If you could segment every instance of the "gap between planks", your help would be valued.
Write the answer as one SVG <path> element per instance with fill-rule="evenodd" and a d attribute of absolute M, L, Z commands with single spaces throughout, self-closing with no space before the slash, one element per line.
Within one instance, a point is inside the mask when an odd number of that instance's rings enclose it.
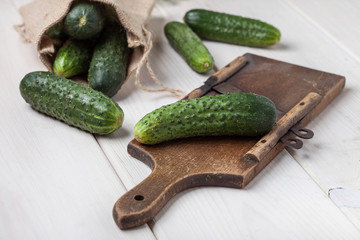
<path fill-rule="evenodd" d="M 337 45 L 345 52 L 357 62 L 360 64 L 360 57 L 359 57 L 349 49 L 339 40 L 335 37 L 324 27 L 323 27 L 315 20 L 308 14 L 304 11 L 291 0 L 284 0 L 294 11 L 299 13 L 305 20 L 309 22 L 309 24 L 314 26 L 316 28 L 327 37 Z"/>
<path fill-rule="evenodd" d="M 117 172 L 115 167 L 112 162 L 107 155 L 105 150 L 100 143 L 97 137 L 93 133 L 93 136 L 95 139 L 100 148 L 110 165 L 112 169 L 115 173 L 117 177 L 126 190 L 128 191 L 131 189 L 128 189 L 126 185 L 123 181 L 121 177 L 118 172 Z M 160 14 L 165 18 L 166 18 L 168 14 L 167 13 L 165 9 L 159 4 L 155 4 L 153 12 L 154 11 L 156 11 L 156 8 Z M 147 224 L 153 234 L 155 239 L 158 239 L 156 235 L 153 230 L 155 223 L 155 222 L 156 221 L 152 220 L 147 223 Z M 121 197 L 120 195 L 119 198 Z M 115 205 L 115 202 L 114 203 Z"/>
<path fill-rule="evenodd" d="M 94 134 L 92 134 L 99 147 L 103 153 L 108 162 L 111 167 L 111 168 L 119 180 L 120 182 L 124 187 L 128 192 L 129 190 L 126 186 L 116 170 L 114 166 L 107 155 L 105 150 L 103 148 L 99 142 L 97 138 Z M 153 234 L 154 238 L 157 239 L 158 239 L 155 234 L 153 230 L 154 224 L 156 223 L 152 220 L 147 223 L 147 224 L 149 228 Z M 124 231 L 122 230 L 118 229 L 121 231 Z M 119 198 L 121 197 L 120 195 Z M 115 205 L 115 202 L 114 203 Z"/>

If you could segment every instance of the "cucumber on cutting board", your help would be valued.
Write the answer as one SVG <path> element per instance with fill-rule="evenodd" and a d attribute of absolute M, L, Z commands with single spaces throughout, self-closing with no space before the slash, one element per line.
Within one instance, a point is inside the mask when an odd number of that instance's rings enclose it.
<path fill-rule="evenodd" d="M 65 43 L 59 50 L 54 61 L 53 68 L 53 72 L 57 75 L 67 78 L 83 73 L 86 73 L 88 70 L 92 56 L 93 48 L 90 43 L 85 40 L 70 40 Z"/>
<path fill-rule="evenodd" d="M 211 136 L 228 135 L 251 136 L 260 136 L 265 134 L 271 130 L 276 120 L 276 109 L 274 103 L 269 99 L 263 96 L 250 93 L 235 93 L 231 94 L 204 96 L 200 98 L 183 100 L 167 105 L 161 107 L 144 116 L 135 126 L 134 131 L 135 139 L 139 142 L 145 144 L 154 144 L 173 139 L 198 136 Z"/>
<path fill-rule="evenodd" d="M 49 72 L 30 72 L 21 80 L 20 87 L 20 92 L 25 101 L 31 105 L 35 109 L 50 116 L 63 121 L 68 124 L 89 132 L 102 135 L 111 133 L 121 127 L 124 117 L 123 111 L 118 104 L 101 93 L 85 86 Z"/>
<path fill-rule="evenodd" d="M 280 41 L 281 35 L 280 31 L 275 27 L 267 23 L 254 19 L 223 13 L 201 9 L 194 9 L 187 12 L 184 17 L 184 21 L 200 38 L 222 42 L 255 47 L 266 47 L 277 43 Z"/>
<path fill-rule="evenodd" d="M 88 82 L 90 87 L 101 92 L 110 97 L 114 96 L 119 90 L 126 79 L 128 62 L 128 57 L 130 52 L 127 41 L 126 32 L 120 25 L 112 25 L 105 28 L 100 37 L 95 47 L 90 65 L 88 77 Z"/>
<path fill-rule="evenodd" d="M 174 21 L 166 24 L 164 28 L 165 35 L 167 38 L 170 44 L 185 60 L 192 69 L 197 72 L 201 73 L 205 73 L 209 71 L 213 68 L 214 61 L 212 56 L 206 47 L 201 40 L 189 27 L 184 24 L 179 22 Z"/>
<path fill-rule="evenodd" d="M 80 2 L 71 8 L 65 18 L 64 23 L 64 27 L 67 34 L 76 39 L 82 40 L 91 38 L 100 33 L 104 26 L 105 22 L 105 18 L 102 11 L 99 3 L 93 2 Z"/>

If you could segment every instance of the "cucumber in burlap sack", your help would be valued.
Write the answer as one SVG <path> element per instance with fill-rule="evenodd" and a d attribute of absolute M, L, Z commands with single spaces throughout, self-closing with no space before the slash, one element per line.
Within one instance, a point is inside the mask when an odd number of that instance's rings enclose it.
<path fill-rule="evenodd" d="M 148 57 L 150 51 L 152 47 L 151 33 L 146 28 L 146 24 L 150 16 L 156 0 L 97 0 L 93 2 L 98 2 L 104 4 L 108 7 L 112 8 L 116 13 L 118 19 L 127 32 L 128 47 L 132 49 L 132 53 L 129 60 L 126 81 L 135 72 L 136 85 L 146 91 L 154 92 L 167 91 L 172 93 L 179 97 L 184 93 L 180 90 L 168 88 L 157 79 L 149 64 Z M 23 19 L 23 24 L 15 26 L 15 27 L 25 42 L 30 42 L 35 44 L 41 61 L 49 71 L 52 71 L 53 62 L 56 54 L 56 46 L 57 42 L 49 37 L 45 34 L 47 30 L 64 19 L 74 3 L 79 2 L 75 0 L 36 0 L 20 8 L 20 13 Z M 140 81 L 139 71 L 145 64 L 151 77 L 162 88 L 154 90 L 143 87 Z"/>

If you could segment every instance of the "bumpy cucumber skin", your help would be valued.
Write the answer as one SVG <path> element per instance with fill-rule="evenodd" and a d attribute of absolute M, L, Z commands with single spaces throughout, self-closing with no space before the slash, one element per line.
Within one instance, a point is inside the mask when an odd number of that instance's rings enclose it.
<path fill-rule="evenodd" d="M 154 144 L 173 139 L 198 136 L 213 136 L 228 135 L 251 136 L 260 136 L 270 131 L 276 120 L 276 109 L 274 103 L 269 99 L 263 96 L 250 93 L 236 93 L 232 94 L 205 96 L 200 98 L 180 101 L 167 105 L 161 107 L 146 115 L 135 125 L 134 129 L 135 139 L 139 142 L 145 144 Z"/>
<path fill-rule="evenodd" d="M 255 47 L 266 47 L 277 43 L 280 41 L 281 35 L 280 31 L 276 27 L 261 21 L 244 17 L 211 11 L 200 9 L 194 9 L 187 12 L 184 17 L 184 21 L 200 38 L 222 42 Z"/>
<path fill-rule="evenodd" d="M 167 38 L 170 44 L 185 60 L 190 67 L 195 71 L 199 73 L 205 73 L 209 71 L 213 68 L 214 61 L 212 56 L 206 47 L 201 40 L 189 27 L 184 24 L 179 22 L 174 21 L 166 24 L 164 28 L 165 35 Z"/>
<path fill-rule="evenodd" d="M 122 109 L 118 105 L 118 104 L 101 93 L 75 82 L 49 72 L 30 72 L 22 80 L 20 84 L 20 92 L 25 101 L 31 105 L 35 109 L 50 116 L 63 121 L 68 124 L 92 133 L 102 135 L 108 134 L 120 128 L 123 122 L 124 116 Z"/>
<path fill-rule="evenodd" d="M 60 48 L 58 52 L 54 61 L 53 68 L 53 72 L 57 75 L 67 78 L 83 73 L 86 73 L 88 70 L 92 56 L 92 50 L 93 50 L 91 46 L 88 42 L 80 40 L 74 40 L 66 43 Z"/>
<path fill-rule="evenodd" d="M 64 22 L 65 32 L 75 39 L 82 40 L 91 38 L 100 33 L 104 26 L 105 22 L 105 18 L 103 14 L 99 4 L 95 3 L 87 2 L 81 2 L 73 7 L 68 13 L 65 18 Z"/>
<path fill-rule="evenodd" d="M 113 27 L 105 28 L 98 42 L 95 47 L 90 65 L 88 77 L 89 86 L 94 89 L 100 91 L 110 97 L 114 96 L 118 91 L 120 89 L 126 78 L 128 62 L 129 50 L 125 30 L 118 26 Z"/>

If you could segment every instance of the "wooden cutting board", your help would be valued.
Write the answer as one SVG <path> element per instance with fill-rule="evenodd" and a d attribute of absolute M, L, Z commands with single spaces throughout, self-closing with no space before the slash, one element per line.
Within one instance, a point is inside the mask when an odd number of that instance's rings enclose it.
<path fill-rule="evenodd" d="M 240 92 L 251 92 L 269 97 L 275 103 L 277 110 L 277 122 L 271 132 L 262 138 L 236 137 L 198 137 L 175 140 L 153 145 L 142 145 L 134 139 L 128 144 L 128 153 L 148 165 L 153 171 L 145 180 L 122 196 L 115 204 L 113 211 L 114 220 L 121 229 L 126 229 L 141 225 L 151 220 L 174 195 L 188 188 L 202 186 L 217 186 L 243 188 L 281 151 L 287 146 L 301 148 L 302 144 L 301 138 L 312 138 L 312 131 L 303 128 L 317 115 L 341 92 L 345 84 L 345 77 L 312 69 L 251 54 L 246 54 L 234 60 L 207 80 L 204 85 L 188 94 L 185 98 L 194 98 L 206 95 Z"/>

